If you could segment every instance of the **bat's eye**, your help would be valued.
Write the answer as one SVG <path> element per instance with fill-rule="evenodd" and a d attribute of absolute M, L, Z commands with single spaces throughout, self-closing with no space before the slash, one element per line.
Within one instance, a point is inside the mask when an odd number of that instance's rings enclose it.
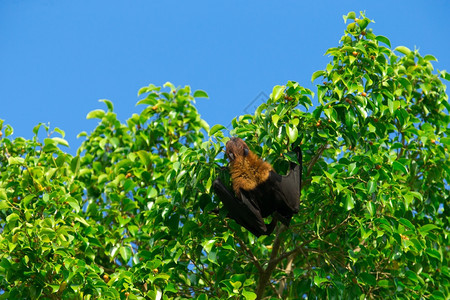
<path fill-rule="evenodd" d="M 249 149 L 247 148 L 242 149 L 244 150 L 244 156 L 247 156 L 249 152 Z"/>

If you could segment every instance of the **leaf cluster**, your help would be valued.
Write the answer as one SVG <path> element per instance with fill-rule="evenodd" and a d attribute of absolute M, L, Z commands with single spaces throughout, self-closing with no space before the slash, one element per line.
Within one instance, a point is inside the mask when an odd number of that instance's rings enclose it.
<path fill-rule="evenodd" d="M 401 46 L 392 50 L 388 37 L 375 35 L 369 27 L 371 20 L 351 12 L 343 17 L 347 25 L 339 45 L 326 51 L 331 63 L 311 76 L 318 83 L 316 93 L 292 81 L 274 87 L 270 97 L 252 113 L 235 118 L 230 132 L 221 124 L 209 127 L 195 108 L 195 99 L 209 96 L 203 91 L 194 91 L 167 83 L 162 87 L 150 85 L 139 90 L 141 113 L 133 115 L 124 123 L 117 119 L 111 100 L 101 100 L 107 107 L 89 112 L 86 118 L 99 120 L 94 132 L 80 134 L 85 140 L 75 156 L 65 153 L 64 131 L 41 124 L 35 127 L 33 139 L 12 138 L 13 127 L 0 122 L 0 298 L 113 299 L 232 299 L 359 298 L 448 299 L 448 208 L 450 172 L 449 102 L 442 79 L 450 80 L 449 73 L 432 69 L 435 58 Z M 228 217 L 210 188 L 217 177 L 230 182 L 222 147 L 231 135 L 243 138 L 254 152 L 271 163 L 277 172 L 285 175 L 291 162 L 296 162 L 295 147 L 300 146 L 303 152 L 303 180 L 299 214 L 294 217 L 289 228 L 279 225 L 273 235 L 256 238 Z M 315 94 L 319 105 L 312 105 Z M 39 138 L 43 128 L 46 136 Z"/>

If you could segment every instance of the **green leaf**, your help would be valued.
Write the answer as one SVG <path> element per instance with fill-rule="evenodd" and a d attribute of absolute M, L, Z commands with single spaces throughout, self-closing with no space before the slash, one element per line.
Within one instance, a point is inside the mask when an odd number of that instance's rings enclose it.
<path fill-rule="evenodd" d="M 410 270 L 409 270 L 405 272 L 406 277 L 412 281 L 416 283 L 420 282 L 419 281 L 419 279 L 418 275 Z"/>
<path fill-rule="evenodd" d="M 439 227 L 433 224 L 427 224 L 423 226 L 422 225 L 419 229 L 419 232 L 422 234 L 427 233 L 432 230 L 439 229 Z"/>
<path fill-rule="evenodd" d="M 6 209 L 10 207 L 7 201 L 5 200 L 0 200 L 0 210 Z"/>
<path fill-rule="evenodd" d="M 152 199 L 156 197 L 158 195 L 158 191 L 153 187 L 149 187 L 149 189 L 147 193 L 147 197 L 148 199 Z"/>
<path fill-rule="evenodd" d="M 393 114 L 394 112 L 394 101 L 393 103 L 392 99 L 389 98 L 388 101 L 388 106 L 390 114 Z"/>
<path fill-rule="evenodd" d="M 387 38 L 383 36 L 379 35 L 380 36 L 376 36 L 375 40 L 376 38 L 376 40 L 385 44 L 390 48 L 391 46 L 390 40 Z"/>
<path fill-rule="evenodd" d="M 430 54 L 424 56 L 424 58 L 425 60 L 430 61 L 437 61 L 435 62 L 439 61 L 432 55 L 428 55 Z"/>
<path fill-rule="evenodd" d="M 175 86 L 170 82 L 166 82 L 163 86 L 164 88 L 169 87 L 171 90 L 172 91 L 176 90 Z"/>
<path fill-rule="evenodd" d="M 440 142 L 447 146 L 450 146 L 450 138 L 448 137 L 444 137 L 440 139 Z"/>
<path fill-rule="evenodd" d="M 208 240 L 206 241 L 202 244 L 203 248 L 207 254 L 208 253 L 209 253 L 214 245 L 215 241 L 216 240 Z"/>
<path fill-rule="evenodd" d="M 53 137 L 52 140 L 54 140 L 56 143 L 57 144 L 63 145 L 67 147 L 69 147 L 69 146 L 68 142 L 64 139 L 57 137 Z"/>
<path fill-rule="evenodd" d="M 147 87 L 144 87 L 140 88 L 137 95 L 139 96 L 142 95 L 142 94 L 147 92 Z"/>
<path fill-rule="evenodd" d="M 203 294 L 199 295 L 199 296 L 194 299 L 196 300 L 208 300 L 208 296 L 206 294 Z M 178 290 L 175 290 L 176 293 Z M 167 289 L 168 288 L 164 289 L 167 290 Z"/>
<path fill-rule="evenodd" d="M 273 89 L 272 94 L 272 98 L 274 101 L 278 101 L 281 97 L 283 94 L 285 87 L 286 86 L 282 86 L 276 85 Z"/>
<path fill-rule="evenodd" d="M 257 295 L 255 293 L 244 289 L 242 293 L 242 294 L 245 298 L 247 300 L 252 300 L 256 299 Z"/>
<path fill-rule="evenodd" d="M 320 287 L 321 284 L 330 281 L 327 278 L 318 276 L 314 276 L 314 284 L 319 287 Z"/>
<path fill-rule="evenodd" d="M 147 168 L 151 165 L 151 160 L 150 156 L 148 152 L 144 150 L 141 150 L 136 153 L 139 157 L 144 166 Z"/>
<path fill-rule="evenodd" d="M 207 132 L 209 132 L 210 128 L 209 130 L 209 125 L 205 120 L 201 119 L 200 122 L 201 127 Z"/>
<path fill-rule="evenodd" d="M 73 157 L 70 163 L 71 171 L 75 174 L 77 173 L 80 167 L 80 156 L 76 155 L 78 156 Z"/>
<path fill-rule="evenodd" d="M 93 118 L 102 119 L 104 117 L 105 113 L 106 112 L 100 109 L 97 109 L 92 111 L 87 114 L 86 119 L 95 119 Z"/>
<path fill-rule="evenodd" d="M 441 77 L 448 81 L 450 81 L 450 73 L 449 73 L 444 70 L 440 72 Z"/>
<path fill-rule="evenodd" d="M 44 123 L 40 123 L 33 128 L 33 132 L 36 136 L 37 135 L 40 128 L 43 124 Z"/>
<path fill-rule="evenodd" d="M 347 211 L 348 209 L 348 211 L 353 209 L 354 207 L 354 200 L 351 194 L 347 194 L 344 201 L 344 206 Z"/>
<path fill-rule="evenodd" d="M 87 137 L 88 136 L 86 131 L 84 131 L 80 132 L 77 136 L 77 138 L 83 137 Z"/>
<path fill-rule="evenodd" d="M 277 126 L 278 128 L 278 122 L 280 118 L 280 116 L 276 114 L 275 114 L 271 116 L 272 122 L 276 128 Z"/>
<path fill-rule="evenodd" d="M 404 225 L 408 228 L 412 230 L 415 230 L 415 226 L 408 220 L 403 218 L 401 218 L 400 217 L 399 222 Z"/>
<path fill-rule="evenodd" d="M 84 219 L 79 217 L 75 217 L 74 220 L 86 226 L 87 227 L 91 225 Z"/>
<path fill-rule="evenodd" d="M 375 192 L 376 190 L 377 185 L 375 181 L 374 180 L 370 180 L 369 182 L 368 180 L 367 187 L 368 193 L 371 194 Z"/>
<path fill-rule="evenodd" d="M 363 283 L 371 286 L 375 286 L 376 284 L 376 279 L 373 275 L 366 272 L 364 272 L 360 274 L 359 277 Z"/>
<path fill-rule="evenodd" d="M 380 280 L 380 282 L 379 280 L 377 284 L 379 284 L 377 285 L 383 288 L 390 288 L 388 287 L 392 286 L 392 282 L 391 282 L 388 280 Z"/>
<path fill-rule="evenodd" d="M 361 18 L 363 19 L 359 19 L 357 22 L 360 28 L 360 30 L 364 30 L 368 25 L 370 22 L 370 20 L 366 18 Z"/>
<path fill-rule="evenodd" d="M 138 92 L 138 96 L 139 96 L 144 93 L 147 93 L 153 91 L 160 91 L 161 89 L 161 87 L 158 87 L 152 84 L 150 84 L 150 85 L 146 87 L 142 87 Z"/>
<path fill-rule="evenodd" d="M 22 165 L 24 162 L 24 158 L 20 157 L 9 157 L 8 160 L 8 164 L 11 165 Z"/>
<path fill-rule="evenodd" d="M 128 263 L 132 255 L 132 251 L 131 251 L 130 247 L 126 246 L 122 246 L 121 248 L 120 246 L 119 252 L 121 256 L 124 261 L 124 262 Z"/>
<path fill-rule="evenodd" d="M 399 46 L 395 48 L 394 51 L 397 51 L 405 55 L 409 55 L 411 53 L 410 49 L 406 48 L 408 47 L 403 46 Z"/>
<path fill-rule="evenodd" d="M 208 94 L 205 91 L 201 90 L 196 90 L 193 95 L 194 98 L 209 98 Z"/>
<path fill-rule="evenodd" d="M 64 131 L 61 129 L 57 127 L 53 130 L 56 132 L 60 134 L 63 139 L 65 136 L 65 131 Z"/>
<path fill-rule="evenodd" d="M 428 248 L 424 251 L 428 254 L 427 255 L 436 259 L 439 261 L 442 261 L 440 253 L 434 249 Z"/>
<path fill-rule="evenodd" d="M 344 22 L 346 23 L 348 19 L 350 19 L 354 20 L 356 17 L 356 16 L 355 12 L 352 11 L 350 12 L 346 15 L 343 15 Z"/>
<path fill-rule="evenodd" d="M 19 219 L 19 215 L 15 214 L 17 213 L 13 213 L 11 214 L 10 214 L 6 217 L 6 221 L 9 223 Z"/>
<path fill-rule="evenodd" d="M 226 127 L 222 125 L 218 124 L 216 125 L 215 125 L 211 128 L 209 132 L 209 136 L 214 136 L 215 133 L 221 130 L 226 130 Z"/>
<path fill-rule="evenodd" d="M 80 207 L 78 201 L 72 197 L 67 197 L 66 200 L 68 203 L 75 211 L 77 214 L 80 210 Z"/>
<path fill-rule="evenodd" d="M 443 292 L 439 290 L 434 290 L 432 294 L 430 299 L 435 300 L 448 300 L 448 296 L 446 297 Z"/>
<path fill-rule="evenodd" d="M 295 127 L 287 126 L 287 128 L 286 128 L 290 143 L 292 144 L 293 143 L 297 140 L 298 134 L 298 129 Z"/>
<path fill-rule="evenodd" d="M 413 196 L 413 197 L 420 200 L 421 201 L 423 201 L 423 197 L 422 194 L 421 194 L 417 192 L 411 191 L 406 194 L 409 194 Z"/>
<path fill-rule="evenodd" d="M 319 77 L 323 76 L 327 73 L 322 70 L 320 70 L 315 72 L 314 72 L 311 78 L 311 82 L 315 82 L 313 81 Z"/>
<path fill-rule="evenodd" d="M 105 103 L 108 109 L 108 112 L 113 112 L 114 106 L 113 108 L 113 103 L 109 100 L 105 99 L 102 99 L 98 101 L 101 102 Z"/>
<path fill-rule="evenodd" d="M 412 86 L 409 80 L 403 77 L 401 77 L 397 79 L 403 87 L 405 89 L 410 93 L 412 92 Z"/>
<path fill-rule="evenodd" d="M 392 169 L 395 170 L 399 171 L 405 174 L 409 173 L 408 172 L 405 166 L 397 161 L 394 161 L 392 165 Z"/>
<path fill-rule="evenodd" d="M 153 106 L 157 104 L 158 102 L 158 100 L 154 98 L 156 97 L 152 97 L 150 96 L 155 96 L 155 94 L 150 94 L 147 98 L 140 100 L 136 103 L 136 107 L 138 105 L 144 105 Z"/>

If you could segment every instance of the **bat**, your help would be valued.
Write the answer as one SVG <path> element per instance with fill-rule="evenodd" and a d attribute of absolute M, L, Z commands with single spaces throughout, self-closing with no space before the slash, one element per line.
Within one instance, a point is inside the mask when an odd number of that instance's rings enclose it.
<path fill-rule="evenodd" d="M 223 183 L 217 178 L 213 183 L 213 189 L 221 201 L 228 212 L 228 217 L 232 218 L 239 224 L 258 237 L 261 235 L 270 235 L 273 231 L 278 220 L 284 225 L 289 226 L 291 217 L 299 211 L 299 201 L 301 193 L 302 171 L 302 152 L 298 146 L 295 150 L 297 154 L 298 164 L 291 162 L 289 173 L 284 176 L 280 175 L 275 172 L 270 164 L 261 159 L 249 149 L 247 145 L 242 139 L 233 137 L 226 143 L 226 155 L 229 160 L 230 173 L 234 192 L 229 191 Z M 272 220 L 270 224 L 266 224 L 263 219 L 272 215 Z"/>

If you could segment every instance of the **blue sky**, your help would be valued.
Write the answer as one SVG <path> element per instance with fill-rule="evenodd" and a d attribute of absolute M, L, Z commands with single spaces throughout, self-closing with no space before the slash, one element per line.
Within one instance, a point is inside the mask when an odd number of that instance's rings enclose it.
<path fill-rule="evenodd" d="M 418 49 L 422 55 L 433 54 L 438 60 L 437 69 L 450 71 L 450 28 L 449 23 L 450 1 L 327 1 L 162 1 L 138 0 L 120 1 L 112 0 L 78 1 L 58 0 L 1 0 L 0 6 L 0 118 L 14 128 L 14 137 L 21 136 L 31 139 L 33 127 L 40 122 L 63 129 L 70 146 L 69 152 L 74 154 L 82 140 L 75 138 L 82 131 L 91 132 L 95 127 L 98 120 L 85 120 L 86 114 L 92 110 L 105 107 L 98 99 L 109 99 L 114 103 L 119 119 L 123 122 L 142 108 L 136 106 L 138 89 L 149 84 L 162 85 L 168 80 L 177 86 L 190 85 L 193 90 L 202 89 L 209 93 L 210 99 L 198 99 L 197 107 L 202 116 L 211 126 L 217 124 L 228 125 L 232 118 L 246 112 L 253 112 L 251 103 L 262 101 L 261 93 L 269 95 L 273 86 L 292 80 L 314 90 L 310 80 L 312 73 L 325 67 L 329 59 L 323 55 L 328 48 L 336 46 L 345 29 L 342 16 L 350 11 L 365 11 L 369 18 L 375 20 L 374 34 L 388 36 L 393 47 L 401 45 Z"/>

